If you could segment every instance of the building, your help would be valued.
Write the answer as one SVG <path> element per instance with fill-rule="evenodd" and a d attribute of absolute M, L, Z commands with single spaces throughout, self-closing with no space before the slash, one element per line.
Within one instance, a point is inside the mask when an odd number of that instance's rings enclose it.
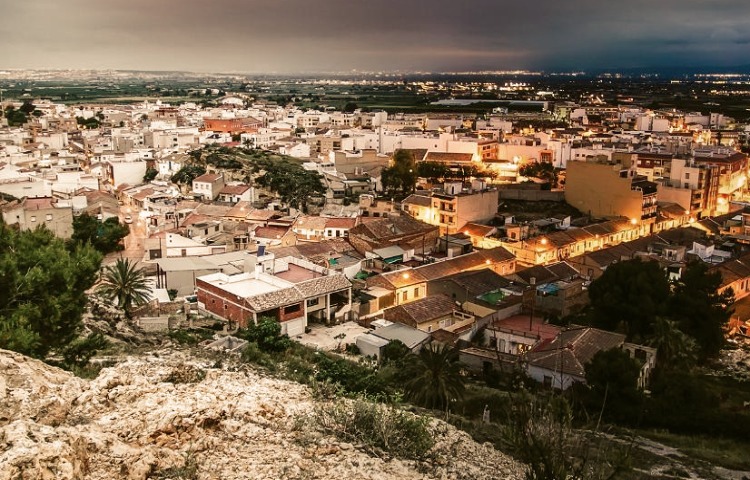
<path fill-rule="evenodd" d="M 249 202 L 251 203 L 255 201 L 255 195 L 254 188 L 248 185 L 242 184 L 236 184 L 232 185 L 225 185 L 219 192 L 218 198 L 220 202 L 235 204 L 242 202 Z"/>
<path fill-rule="evenodd" d="M 384 309 L 383 318 L 388 321 L 407 325 L 428 333 L 447 328 L 459 323 L 469 322 L 470 327 L 474 322 L 474 316 L 458 310 L 456 304 L 450 297 L 443 295 L 433 295 L 411 302 Z"/>
<path fill-rule="evenodd" d="M 63 202 L 51 197 L 38 197 L 36 198 L 24 198 L 19 201 L 10 202 L 2 207 L 2 218 L 4 223 L 11 226 L 16 226 L 22 231 L 33 230 L 43 226 L 60 238 L 67 239 L 73 235 L 73 207 L 71 202 Z"/>
<path fill-rule="evenodd" d="M 712 216 L 716 212 L 719 188 L 719 165 L 699 164 L 689 160 L 675 158 L 671 162 L 669 170 L 659 186 L 657 193 L 658 202 L 667 202 L 674 203 L 680 206 L 694 218 L 698 218 L 702 216 Z"/>
<path fill-rule="evenodd" d="M 729 203 L 735 196 L 740 195 L 747 186 L 748 170 L 748 157 L 743 153 L 727 148 L 705 148 L 694 150 L 694 156 L 693 161 L 696 165 L 713 166 L 718 169 L 718 186 L 716 206 L 716 214 L 722 214 L 729 212 Z"/>
<path fill-rule="evenodd" d="M 279 258 L 261 248 L 256 254 L 246 254 L 243 273 L 228 275 L 224 273 L 216 273 L 196 278 L 196 287 L 199 304 L 209 313 L 229 322 L 231 326 L 245 327 L 250 323 L 256 323 L 261 317 L 270 317 L 281 323 L 283 334 L 293 336 L 302 334 L 310 321 L 331 323 L 347 319 L 351 310 L 351 284 L 345 275 L 314 264 L 308 261 L 290 256 Z"/>
<path fill-rule="evenodd" d="M 565 190 L 565 201 L 580 211 L 594 217 L 625 217 L 637 223 L 651 223 L 656 216 L 657 200 L 657 185 L 639 176 L 631 169 L 624 168 L 622 164 L 606 162 L 570 162 L 567 167 Z"/>
<path fill-rule="evenodd" d="M 408 246 L 416 252 L 423 255 L 432 251 L 438 236 L 438 227 L 430 225 L 407 216 L 395 216 L 364 222 L 349 229 L 349 241 L 360 254 L 380 248 L 396 245 L 406 248 Z"/>
<path fill-rule="evenodd" d="M 192 185 L 193 192 L 195 195 L 199 195 L 205 199 L 209 200 L 213 200 L 217 198 L 222 190 L 225 188 L 225 184 L 223 174 L 206 173 L 194 179 Z"/>
<path fill-rule="evenodd" d="M 585 365 L 591 361 L 596 353 L 617 348 L 627 351 L 631 357 L 636 359 L 641 367 L 637 386 L 644 389 L 647 385 L 652 371 L 655 366 L 656 350 L 652 348 L 625 342 L 625 335 L 588 327 L 575 326 L 569 329 L 562 330 L 552 341 L 540 343 L 526 354 L 527 372 L 530 377 L 547 387 L 564 390 L 578 382 L 585 384 Z"/>
<path fill-rule="evenodd" d="M 260 120 L 250 117 L 244 118 L 208 118 L 204 119 L 204 129 L 210 131 L 220 133 L 226 133 L 234 135 L 245 133 L 252 133 L 257 132 L 262 125 Z"/>
<path fill-rule="evenodd" d="M 436 192 L 412 194 L 403 201 L 402 210 L 414 218 L 434 226 L 438 226 L 441 234 L 451 234 L 459 232 L 469 223 L 486 221 L 494 217 L 497 212 L 499 195 L 497 189 L 478 188 L 463 189 L 461 182 L 445 183 L 442 194 Z"/>

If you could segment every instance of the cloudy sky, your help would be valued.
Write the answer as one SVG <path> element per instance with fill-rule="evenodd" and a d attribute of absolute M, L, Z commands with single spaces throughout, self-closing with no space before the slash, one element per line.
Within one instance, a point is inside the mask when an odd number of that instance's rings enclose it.
<path fill-rule="evenodd" d="M 629 0 L 621 3 L 604 0 L 546 0 L 524 1 L 488 0 L 21 0 L 4 0 L 0 9 L 0 68 L 105 68 L 151 70 L 188 70 L 206 72 L 287 73 L 363 70 L 450 71 L 521 68 L 555 70 L 668 66 L 725 66 L 750 64 L 750 0 Z"/>

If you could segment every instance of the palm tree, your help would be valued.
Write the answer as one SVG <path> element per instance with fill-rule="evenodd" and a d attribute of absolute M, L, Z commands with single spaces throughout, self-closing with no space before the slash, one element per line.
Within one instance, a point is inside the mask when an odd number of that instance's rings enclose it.
<path fill-rule="evenodd" d="M 460 366 L 458 362 L 458 351 L 446 345 L 424 347 L 418 355 L 412 356 L 411 362 L 407 363 L 406 370 L 409 379 L 405 383 L 406 397 L 413 402 L 428 408 L 439 409 L 446 409 L 451 401 L 462 398 L 464 391 L 464 380 L 460 373 Z"/>
<path fill-rule="evenodd" d="M 657 349 L 657 365 L 665 369 L 688 367 L 693 363 L 695 359 L 696 345 L 694 340 L 679 329 L 677 322 L 661 317 L 657 317 L 653 326 L 653 333 L 647 341 L 648 345 Z"/>
<path fill-rule="evenodd" d="M 151 289 L 146 279 L 144 271 L 138 267 L 138 262 L 132 262 L 128 259 L 119 258 L 113 265 L 105 267 L 101 283 L 97 290 L 104 296 L 112 301 L 116 301 L 119 308 L 123 310 L 128 318 L 131 318 L 131 311 L 133 307 L 141 305 L 149 301 Z"/>

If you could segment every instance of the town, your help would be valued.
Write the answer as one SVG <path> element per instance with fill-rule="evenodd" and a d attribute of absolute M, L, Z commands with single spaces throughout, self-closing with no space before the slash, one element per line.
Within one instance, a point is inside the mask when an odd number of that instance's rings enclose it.
<path fill-rule="evenodd" d="M 67 243 L 94 247 L 103 263 L 90 271 L 81 311 L 115 317 L 133 337 L 185 339 L 205 349 L 268 363 L 267 353 L 289 349 L 287 340 L 357 366 L 360 379 L 394 366 L 413 373 L 404 356 L 451 355 L 461 379 L 493 388 L 472 406 L 451 406 L 461 395 L 441 390 L 425 401 L 407 379 L 392 373 L 413 403 L 428 408 L 479 413 L 487 424 L 501 414 L 499 391 L 517 391 L 519 381 L 532 391 L 566 393 L 594 412 L 608 401 L 604 419 L 613 424 L 737 438 L 750 423 L 747 383 L 727 386 L 705 372 L 689 376 L 704 363 L 729 363 L 725 347 L 745 345 L 750 332 L 750 114 L 736 98 L 748 99 L 746 75 L 695 75 L 656 79 L 607 73 L 598 75 L 489 72 L 451 76 L 358 74 L 318 78 L 257 79 L 239 76 L 175 76 L 108 71 L 71 73 L 11 71 L 0 74 L 0 209 L 5 237 L 44 231 Z M 300 354 L 298 369 L 318 381 L 339 381 L 347 392 L 392 395 L 393 388 L 317 376 L 325 368 Z M 68 348 L 38 339 L 13 349 L 41 358 Z M 15 346 L 12 327 L 23 331 L 27 313 L 0 335 L 0 347 Z M 88 331 L 124 342 L 113 326 L 88 326 Z M 25 273 L 20 267 L 4 285 L 21 292 Z M 0 317 L 20 306 L 12 295 L 0 307 Z M 712 417 L 700 408 L 720 403 Z M 744 404 L 741 421 L 728 420 Z"/>

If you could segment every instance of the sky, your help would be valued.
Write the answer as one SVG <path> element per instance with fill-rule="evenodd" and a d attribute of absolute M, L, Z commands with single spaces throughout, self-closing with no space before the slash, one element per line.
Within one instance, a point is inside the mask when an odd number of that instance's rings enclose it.
<path fill-rule="evenodd" d="M 422 71 L 441 72 L 524 69 L 554 71 L 574 71 L 600 68 L 733 66 L 750 64 L 750 0 L 544 0 L 522 1 L 492 0 L 40 0 L 0 0 L 0 69 L 101 69 L 178 70 L 204 72 L 281 73 L 372 71 Z"/>

